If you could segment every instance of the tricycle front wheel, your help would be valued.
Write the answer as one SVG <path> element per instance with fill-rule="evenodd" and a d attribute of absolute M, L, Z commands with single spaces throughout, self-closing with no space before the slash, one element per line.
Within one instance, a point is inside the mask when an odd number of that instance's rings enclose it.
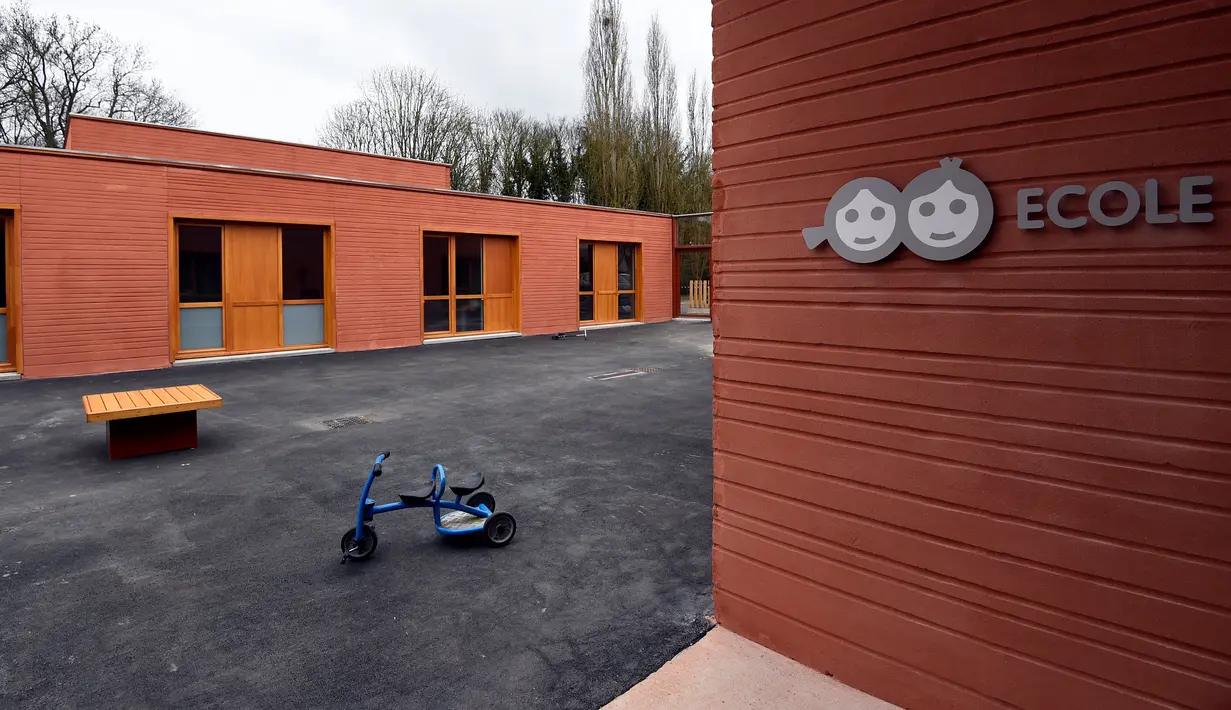
<path fill-rule="evenodd" d="M 488 517 L 485 521 L 483 531 L 488 543 L 495 547 L 507 545 L 513 538 L 516 532 L 516 523 L 514 517 L 506 512 L 498 512 Z"/>
<path fill-rule="evenodd" d="M 374 552 L 378 543 L 378 538 L 373 528 L 367 525 L 362 525 L 362 539 L 356 540 L 356 528 L 349 528 L 343 536 L 341 542 L 341 548 L 343 553 L 347 558 L 359 560 L 369 558 Z"/>

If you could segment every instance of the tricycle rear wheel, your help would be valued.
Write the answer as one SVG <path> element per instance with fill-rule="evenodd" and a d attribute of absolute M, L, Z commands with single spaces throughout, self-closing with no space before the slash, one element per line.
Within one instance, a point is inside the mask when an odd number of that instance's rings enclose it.
<path fill-rule="evenodd" d="M 486 491 L 483 491 L 472 494 L 466 501 L 466 505 L 472 508 L 477 508 L 482 504 L 486 506 L 489 512 L 494 512 L 496 508 L 494 496 Z"/>
<path fill-rule="evenodd" d="M 355 528 L 349 528 L 343 536 L 341 542 L 341 548 L 343 553 L 347 558 L 359 560 L 366 559 L 374 553 L 378 543 L 378 539 L 374 529 L 367 525 L 362 525 L 362 538 L 356 541 Z"/>

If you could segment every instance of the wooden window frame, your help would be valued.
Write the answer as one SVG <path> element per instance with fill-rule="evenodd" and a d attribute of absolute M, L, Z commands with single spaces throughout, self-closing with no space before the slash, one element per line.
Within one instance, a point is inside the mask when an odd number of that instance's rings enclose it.
<path fill-rule="evenodd" d="M 520 280 L 520 234 L 494 231 L 460 230 L 425 227 L 420 230 L 420 332 L 424 340 L 444 339 L 519 332 L 521 325 Z M 480 237 L 482 246 L 480 261 L 483 268 L 481 294 L 456 294 L 456 240 L 458 236 Z M 513 293 L 488 293 L 488 278 L 486 237 L 513 239 L 512 281 Z M 424 294 L 425 274 L 425 246 L 427 238 L 448 238 L 448 295 L 428 296 Z M 482 300 L 484 309 L 484 330 L 456 332 L 456 302 L 458 300 Z M 487 298 L 511 298 L 514 306 L 513 330 L 488 330 L 487 325 Z M 449 331 L 426 331 L 426 305 L 427 301 L 449 301 Z"/>
<path fill-rule="evenodd" d="M 600 322 L 596 320 L 582 321 L 580 317 L 580 296 L 585 295 L 595 296 L 595 312 L 597 313 L 597 291 L 583 292 L 578 287 L 576 305 L 574 311 L 577 318 L 578 329 L 584 326 L 600 326 L 624 323 L 638 323 L 643 322 L 644 307 L 642 294 L 644 278 L 643 259 L 643 242 L 624 240 L 615 238 L 578 237 L 575 251 L 576 267 L 574 271 L 579 285 L 580 265 L 580 248 L 582 244 L 610 243 L 617 245 L 617 285 L 618 283 L 618 248 L 622 245 L 630 245 L 634 247 L 634 290 L 621 290 L 617 288 L 617 320 L 609 322 Z M 635 313 L 633 320 L 619 320 L 618 315 L 618 297 L 625 294 L 634 294 Z M 592 284 L 597 283 L 597 276 L 592 275 Z"/>
<path fill-rule="evenodd" d="M 170 343 L 171 361 L 270 352 L 283 352 L 336 347 L 336 302 L 334 270 L 334 242 L 335 226 L 331 221 L 286 219 L 217 217 L 201 215 L 170 215 L 169 220 L 169 245 Z M 227 309 L 230 304 L 226 289 L 226 228 L 230 224 L 244 223 L 278 227 L 278 329 L 279 347 L 273 350 L 255 350 L 233 351 L 228 349 Z M 178 253 L 178 230 L 179 226 L 200 226 L 217 227 L 222 230 L 223 302 L 179 304 Z M 284 226 L 317 227 L 323 230 L 324 299 L 282 299 L 282 230 Z M 223 348 L 180 351 L 180 309 L 218 307 L 223 308 Z M 284 334 L 283 305 L 323 304 L 325 343 L 293 346 L 282 346 Z"/>
<path fill-rule="evenodd" d="M 597 322 L 593 319 L 586 321 L 581 320 L 580 315 L 580 298 L 587 295 L 591 297 L 592 301 L 592 314 L 597 312 L 597 291 L 595 287 L 596 280 L 594 274 L 594 240 L 579 240 L 577 250 L 577 267 L 576 271 L 578 282 L 578 301 L 576 310 L 579 327 L 583 324 L 592 324 Z M 587 244 L 591 245 L 591 291 L 580 291 L 580 247 Z"/>
<path fill-rule="evenodd" d="M 7 350 L 13 353 L 11 359 L 7 351 L 0 354 L 0 373 L 15 372 L 20 374 L 23 370 L 23 351 L 21 339 L 21 298 L 20 205 L 0 204 L 0 220 L 3 224 L 5 239 L 5 253 L 0 253 L 0 267 L 5 270 L 7 296 L 5 306 L 0 308 L 0 312 L 6 315 L 6 328 Z"/>
<path fill-rule="evenodd" d="M 680 254 L 701 252 L 710 253 L 711 287 L 712 289 L 713 273 L 712 245 L 697 245 L 695 246 L 676 246 L 673 250 L 673 261 L 672 265 L 673 273 L 672 279 L 673 307 L 673 318 L 691 318 L 704 319 L 712 317 L 712 302 L 711 306 L 711 312 L 707 314 L 683 314 L 680 309 L 680 294 L 682 286 L 680 279 Z"/>

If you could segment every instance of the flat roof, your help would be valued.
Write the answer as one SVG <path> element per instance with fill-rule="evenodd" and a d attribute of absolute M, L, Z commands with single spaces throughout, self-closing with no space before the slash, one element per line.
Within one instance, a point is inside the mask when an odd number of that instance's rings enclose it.
<path fill-rule="evenodd" d="M 551 206 L 614 213 L 631 214 L 671 219 L 672 215 L 637 210 L 552 201 L 454 190 L 312 174 L 253 167 L 205 163 L 193 161 L 102 153 L 67 149 L 0 144 L 0 152 L 43 154 L 57 157 L 135 163 L 188 168 L 204 170 L 362 186 L 480 199 Z"/>
<path fill-rule="evenodd" d="M 71 133 L 73 120 L 84 120 L 125 124 L 147 128 L 205 135 L 236 140 L 249 141 L 346 154 L 446 167 L 453 167 L 450 163 L 394 156 L 315 145 L 263 138 L 181 127 L 81 114 L 70 114 L 67 133 Z"/>

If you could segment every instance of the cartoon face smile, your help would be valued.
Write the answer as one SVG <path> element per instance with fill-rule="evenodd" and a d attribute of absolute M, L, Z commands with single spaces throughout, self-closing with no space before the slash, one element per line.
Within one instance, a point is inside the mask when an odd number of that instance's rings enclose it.
<path fill-rule="evenodd" d="M 868 251 L 886 243 L 893 234 L 897 220 L 896 209 L 893 205 L 879 199 L 867 189 L 862 189 L 850 203 L 838 209 L 837 220 L 834 226 L 838 237 L 849 247 L 858 251 Z"/>
<path fill-rule="evenodd" d="M 912 233 L 923 242 L 932 246 L 943 247 L 952 246 L 968 238 L 974 233 L 979 218 L 979 208 L 975 197 L 958 190 L 950 179 L 932 193 L 911 200 L 908 211 L 908 219 Z"/>
<path fill-rule="evenodd" d="M 900 191 L 889 182 L 878 178 L 860 178 L 847 183 L 835 192 L 826 209 L 824 226 L 805 228 L 803 232 L 807 248 L 814 249 L 827 240 L 835 252 L 845 259 L 855 263 L 871 263 L 889 256 L 899 245 L 906 230 L 905 219 L 899 219 L 903 205 Z"/>

